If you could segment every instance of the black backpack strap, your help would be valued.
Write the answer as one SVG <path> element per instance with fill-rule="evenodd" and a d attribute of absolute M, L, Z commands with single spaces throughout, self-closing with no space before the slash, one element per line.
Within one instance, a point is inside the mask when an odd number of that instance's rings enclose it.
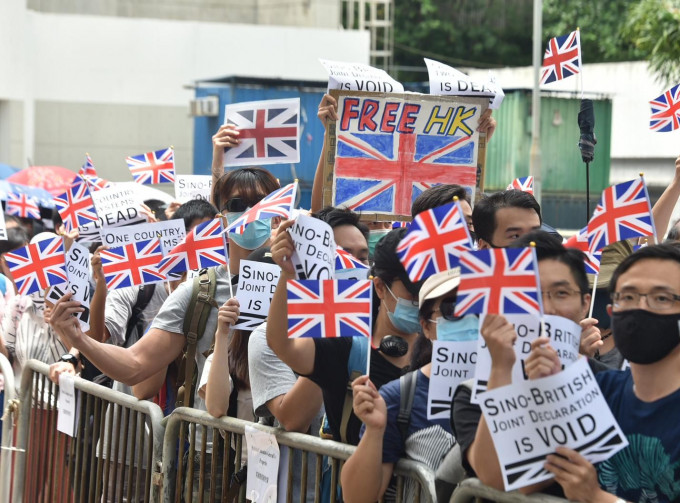
<path fill-rule="evenodd" d="M 143 312 L 149 304 L 154 293 L 156 284 L 150 284 L 139 286 L 137 298 L 134 305 L 133 304 L 131 315 L 126 327 L 125 342 L 125 347 L 129 346 L 130 337 L 135 328 L 139 328 L 140 338 L 144 331 L 143 320 L 141 316 Z"/>
<path fill-rule="evenodd" d="M 397 417 L 397 425 L 399 429 L 403 444 L 405 445 L 411 418 L 411 414 L 415 393 L 417 381 L 417 375 L 418 371 L 416 370 L 403 375 L 400 378 L 400 408 Z"/>

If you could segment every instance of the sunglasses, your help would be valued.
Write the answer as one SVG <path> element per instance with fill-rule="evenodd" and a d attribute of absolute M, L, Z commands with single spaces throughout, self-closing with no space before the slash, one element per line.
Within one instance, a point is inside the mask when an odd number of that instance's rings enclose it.
<path fill-rule="evenodd" d="M 243 212 L 252 207 L 264 198 L 266 196 L 262 196 L 254 200 L 248 200 L 240 198 L 232 198 L 228 200 L 220 212 L 224 213 L 226 211 L 230 213 L 239 212 Z"/>
<path fill-rule="evenodd" d="M 456 297 L 451 297 L 443 300 L 442 301 L 439 307 L 439 311 L 444 319 L 450 321 L 456 321 L 462 318 L 454 315 L 456 302 Z"/>

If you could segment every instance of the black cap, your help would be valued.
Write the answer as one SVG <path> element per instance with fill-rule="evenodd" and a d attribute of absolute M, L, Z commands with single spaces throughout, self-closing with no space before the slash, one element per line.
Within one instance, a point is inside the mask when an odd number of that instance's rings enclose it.
<path fill-rule="evenodd" d="M 271 247 L 265 246 L 257 249 L 253 251 L 247 256 L 247 260 L 252 261 L 271 264 L 276 264 L 273 260 L 271 252 Z"/>
<path fill-rule="evenodd" d="M 394 279 L 399 279 L 413 296 L 417 298 L 423 281 L 420 281 L 415 283 L 411 282 L 405 269 L 397 255 L 396 250 L 400 242 L 408 231 L 406 228 L 399 228 L 391 231 L 384 236 L 376 245 L 373 258 L 374 262 L 372 270 L 372 274 L 386 281 L 390 282 Z"/>

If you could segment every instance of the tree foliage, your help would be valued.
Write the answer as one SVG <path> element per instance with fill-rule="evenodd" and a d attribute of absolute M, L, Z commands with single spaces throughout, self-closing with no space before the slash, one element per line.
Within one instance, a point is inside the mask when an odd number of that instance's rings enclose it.
<path fill-rule="evenodd" d="M 646 58 L 649 62 L 652 70 L 665 85 L 677 84 L 680 80 L 680 3 L 676 0 L 640 0 L 631 10 L 624 30 L 624 34 Z"/>

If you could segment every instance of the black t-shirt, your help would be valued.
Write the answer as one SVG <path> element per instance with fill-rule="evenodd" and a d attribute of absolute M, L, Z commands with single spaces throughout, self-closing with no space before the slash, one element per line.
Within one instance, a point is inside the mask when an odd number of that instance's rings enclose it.
<path fill-rule="evenodd" d="M 352 341 L 349 336 L 329 339 L 324 338 L 314 339 L 315 347 L 315 358 L 313 374 L 306 376 L 322 388 L 325 410 L 334 440 L 341 441 L 340 432 L 340 427 L 344 402 L 349 378 L 348 364 Z M 371 348 L 370 379 L 378 389 L 384 384 L 400 377 L 402 369 L 387 361 L 378 350 Z M 352 445 L 358 445 L 361 422 L 352 411 L 347 428 L 347 442 Z"/>

